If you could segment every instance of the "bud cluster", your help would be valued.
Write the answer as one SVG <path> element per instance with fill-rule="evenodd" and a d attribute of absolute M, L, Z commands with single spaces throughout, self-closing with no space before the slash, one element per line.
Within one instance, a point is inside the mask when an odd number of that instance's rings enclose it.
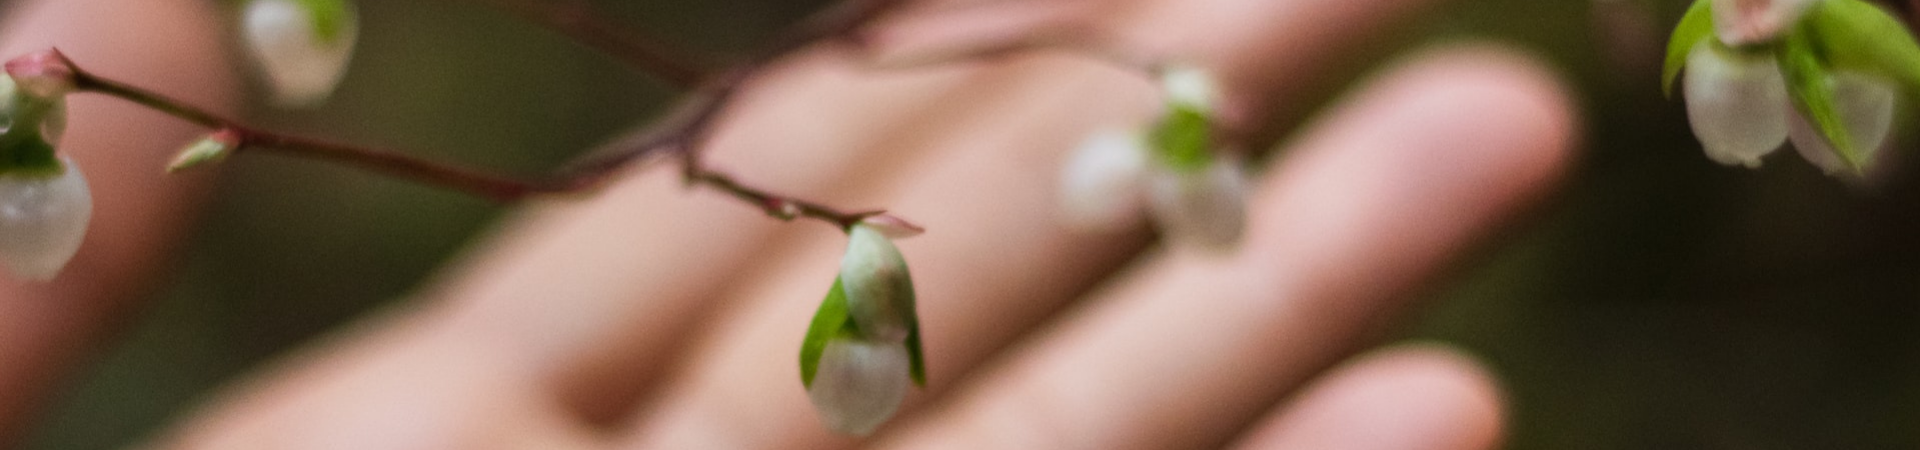
<path fill-rule="evenodd" d="M 1682 84 L 1691 126 L 1709 158 L 1722 164 L 1760 167 L 1762 159 L 1789 141 L 1804 158 L 1830 174 L 1857 173 L 1868 169 L 1891 139 L 1899 97 L 1920 94 L 1920 47 L 1893 16 L 1863 0 L 1697 0 L 1678 26 L 1669 45 L 1665 81 L 1669 92 L 1684 68 Z"/>
<path fill-rule="evenodd" d="M 1216 148 L 1215 130 L 1220 91 L 1210 74 L 1196 67 L 1172 65 L 1159 73 L 1166 106 L 1148 131 L 1105 129 L 1095 131 L 1073 152 L 1063 169 L 1060 189 L 1065 216 L 1070 225 L 1087 230 L 1107 230 L 1131 225 L 1144 208 L 1163 231 L 1178 239 L 1214 249 L 1229 248 L 1237 242 L 1244 226 L 1247 179 L 1245 164 L 1237 153 Z"/>
<path fill-rule="evenodd" d="M 910 384 L 924 384 L 925 376 L 913 284 L 904 258 L 891 240 L 919 234 L 920 229 L 891 216 L 873 216 L 848 229 L 849 241 L 835 282 L 816 314 L 803 343 L 800 357 L 803 384 L 826 425 L 835 431 L 857 435 L 868 435 L 895 414 Z"/>

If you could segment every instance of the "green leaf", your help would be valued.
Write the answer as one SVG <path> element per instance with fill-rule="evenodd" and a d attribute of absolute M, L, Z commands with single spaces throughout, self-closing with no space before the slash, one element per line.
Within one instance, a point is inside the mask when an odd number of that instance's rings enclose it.
<path fill-rule="evenodd" d="M 354 20 L 348 0 L 298 0 L 298 3 L 309 11 L 315 34 L 324 42 L 335 42 L 348 26 L 349 21 Z"/>
<path fill-rule="evenodd" d="M 1861 0 L 1827 0 L 1819 3 L 1815 10 L 1810 11 L 1802 26 L 1801 33 L 1809 35 L 1817 55 L 1832 68 L 1869 73 L 1897 81 L 1911 100 L 1920 100 L 1920 69 L 1920 45 L 1896 17 L 1877 6 Z"/>
<path fill-rule="evenodd" d="M 1188 105 L 1170 105 L 1173 111 L 1159 123 L 1150 136 L 1153 152 L 1160 161 L 1170 167 L 1183 172 L 1195 172 L 1206 168 L 1212 161 L 1212 152 L 1211 121 L 1206 113 Z"/>
<path fill-rule="evenodd" d="M 1786 39 L 1778 49 L 1780 65 L 1795 107 L 1814 124 L 1816 129 L 1832 146 L 1841 158 L 1856 171 L 1860 170 L 1865 158 L 1854 145 L 1837 110 L 1831 76 L 1821 60 L 1808 33 L 1795 33 Z"/>
<path fill-rule="evenodd" d="M 1663 92 L 1671 100 L 1674 84 L 1686 63 L 1689 55 L 1694 47 L 1700 42 L 1711 37 L 1714 30 L 1710 0 L 1697 0 L 1687 11 L 1675 29 L 1669 41 L 1663 74 Z"/>
<path fill-rule="evenodd" d="M 810 387 L 817 370 L 819 361 L 828 342 L 833 338 L 857 335 L 856 325 L 849 319 L 845 293 L 840 279 L 836 277 L 835 282 L 821 304 L 809 327 L 800 352 L 800 363 L 803 386 Z"/>

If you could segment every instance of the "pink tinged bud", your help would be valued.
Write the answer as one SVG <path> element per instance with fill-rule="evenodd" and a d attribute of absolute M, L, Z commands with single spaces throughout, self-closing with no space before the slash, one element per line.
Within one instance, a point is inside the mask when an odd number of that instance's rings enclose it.
<path fill-rule="evenodd" d="M 1864 165 L 1870 165 L 1886 144 L 1892 129 L 1897 92 L 1895 86 L 1887 80 L 1870 75 L 1851 72 L 1836 72 L 1828 81 L 1833 86 L 1836 111 L 1856 149 L 1864 154 Z M 1851 168 L 1840 156 L 1807 118 L 1795 111 L 1792 116 L 1789 138 L 1800 155 L 1830 175 L 1851 172 Z"/>
<path fill-rule="evenodd" d="M 849 243 L 841 263 L 840 274 L 848 307 L 848 315 L 859 329 L 863 339 L 886 343 L 900 343 L 906 339 L 910 331 L 914 294 L 911 278 L 904 258 L 891 241 L 878 229 L 865 225 L 855 225 L 849 233 Z"/>
<path fill-rule="evenodd" d="M 1133 225 L 1140 215 L 1148 153 L 1143 137 L 1136 133 L 1117 129 L 1102 129 L 1094 132 L 1070 156 L 1063 169 L 1059 190 L 1064 222 L 1068 225 L 1084 231 L 1099 232 L 1121 229 Z"/>
<path fill-rule="evenodd" d="M 890 239 L 904 239 L 918 236 L 925 233 L 924 228 L 899 217 L 888 214 L 880 214 L 865 218 L 861 221 L 861 225 L 871 228 Z"/>
<path fill-rule="evenodd" d="M 904 398 L 910 382 L 909 354 L 903 344 L 896 342 L 873 342 L 843 338 L 836 338 L 828 342 L 823 350 L 815 377 L 808 389 L 809 398 L 828 427 L 840 433 L 863 436 L 870 434 L 894 414 Z"/>
<path fill-rule="evenodd" d="M 1229 156 L 1215 159 L 1204 171 L 1186 172 L 1157 167 L 1149 173 L 1149 193 L 1153 216 L 1163 232 L 1175 239 L 1196 244 L 1209 249 L 1222 250 L 1232 247 L 1239 241 L 1245 225 L 1247 177 L 1242 161 L 1236 157 Z"/>
<path fill-rule="evenodd" d="M 48 49 L 21 56 L 7 62 L 5 68 L 9 75 L 17 82 L 18 88 L 24 94 L 42 99 L 59 99 L 76 89 L 76 71 L 71 61 L 56 49 Z"/>
<path fill-rule="evenodd" d="M 1821 0 L 1711 0 L 1716 34 L 1720 41 L 1729 46 L 1740 47 L 1774 41 L 1793 28 L 1814 4 Z"/>
<path fill-rule="evenodd" d="M 84 238 L 90 220 L 92 204 L 89 189 L 78 167 L 71 162 L 63 159 L 64 170 L 57 174 L 10 173 L 0 175 L 0 259 L 15 276 L 26 280 L 44 281 L 53 279 L 77 252 Z"/>
<path fill-rule="evenodd" d="M 357 17 L 350 4 L 345 5 L 345 15 L 331 33 L 323 33 L 316 26 L 315 12 L 298 0 L 252 0 L 244 11 L 243 35 L 253 59 L 263 71 L 276 103 L 284 107 L 309 107 L 324 102 L 332 93 L 343 77 L 357 39 Z"/>
<path fill-rule="evenodd" d="M 1742 165 L 1752 168 L 1760 166 L 1762 158 L 1780 147 L 1787 137 L 1790 111 L 1790 101 L 1783 76 L 1772 56 L 1741 54 L 1709 42 L 1703 42 L 1695 47 L 1689 56 L 1684 91 L 1691 126 L 1709 158 L 1724 165 Z"/>

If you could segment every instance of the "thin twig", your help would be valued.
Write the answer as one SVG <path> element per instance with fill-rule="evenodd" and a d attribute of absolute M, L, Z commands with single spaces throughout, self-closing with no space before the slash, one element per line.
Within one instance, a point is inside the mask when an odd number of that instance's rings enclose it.
<path fill-rule="evenodd" d="M 409 180 L 465 192 L 501 202 L 513 202 L 535 195 L 587 191 L 603 185 L 625 168 L 649 155 L 666 154 L 680 158 L 684 180 L 691 185 L 714 189 L 750 203 L 767 214 L 782 219 L 809 218 L 826 222 L 844 230 L 882 211 L 846 211 L 820 203 L 781 195 L 743 183 L 730 175 L 701 165 L 699 153 L 715 125 L 739 93 L 774 61 L 819 42 L 845 38 L 903 1 L 899 0 L 850 0 L 801 23 L 759 55 L 715 75 L 676 68 L 658 71 L 665 77 L 704 77 L 697 92 L 709 98 L 681 120 L 649 138 L 615 148 L 611 155 L 548 179 L 522 179 L 459 167 L 391 151 L 279 133 L 258 128 L 176 99 L 84 70 L 71 62 L 76 90 L 113 96 L 206 127 L 238 135 L 239 146 L 233 150 L 272 151 L 346 165 Z M 617 54 L 636 62 L 647 60 L 637 52 Z M 595 47 L 612 53 L 616 46 L 609 44 Z M 652 70 L 677 66 L 665 62 Z M 598 28 L 592 33 L 603 33 L 610 28 Z M 550 17 L 572 20 L 565 14 Z"/>

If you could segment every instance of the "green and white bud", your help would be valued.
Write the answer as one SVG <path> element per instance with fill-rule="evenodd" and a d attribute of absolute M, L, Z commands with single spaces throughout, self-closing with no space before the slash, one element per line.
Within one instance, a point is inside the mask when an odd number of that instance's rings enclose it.
<path fill-rule="evenodd" d="M 888 237 L 880 230 L 868 225 L 855 225 L 849 232 L 849 243 L 841 263 L 840 274 L 846 296 L 848 316 L 859 329 L 861 338 L 881 343 L 899 343 L 905 340 L 913 327 L 913 312 L 915 296 L 909 271 L 903 256 Z"/>
<path fill-rule="evenodd" d="M 1071 155 L 1061 171 L 1060 198 L 1064 222 L 1075 229 L 1098 232 L 1125 228 L 1137 221 L 1144 203 L 1142 196 L 1149 153 L 1145 137 L 1138 133 L 1120 129 L 1107 128 L 1094 131 Z"/>
<path fill-rule="evenodd" d="M 1767 54 L 1746 54 L 1709 42 L 1702 42 L 1694 47 L 1689 56 L 1683 88 L 1691 127 L 1710 159 L 1725 165 L 1741 165 L 1751 168 L 1760 167 L 1763 157 L 1778 149 L 1787 139 L 1791 105 L 1786 83 L 1775 58 Z"/>
<path fill-rule="evenodd" d="M 910 384 L 910 356 L 905 345 L 898 342 L 876 342 L 842 337 L 829 340 L 820 357 L 816 374 L 807 390 L 810 399 L 826 425 L 835 431 L 853 435 L 868 435 L 889 419 L 898 409 Z"/>
<path fill-rule="evenodd" d="M 357 13 L 347 0 L 250 0 L 243 13 L 243 36 L 253 59 L 263 71 L 276 103 L 284 107 L 309 107 L 324 102 L 332 93 L 343 77 L 357 41 L 358 31 Z"/>
<path fill-rule="evenodd" d="M 1835 109 L 1855 148 L 1864 153 L 1863 164 L 1871 164 L 1891 135 L 1895 110 L 1895 100 L 1899 94 L 1895 85 L 1889 81 L 1872 75 L 1850 72 L 1834 72 L 1828 81 L 1833 88 Z M 1800 155 L 1830 175 L 1854 172 L 1848 164 L 1805 116 L 1796 112 L 1792 116 L 1789 138 Z"/>
<path fill-rule="evenodd" d="M 29 171 L 0 172 L 0 259 L 15 276 L 26 280 L 43 281 L 53 279 L 77 252 L 84 239 L 91 215 L 92 204 L 89 188 L 77 165 L 63 159 L 61 169 L 56 173 Z"/>
<path fill-rule="evenodd" d="M 1192 108 L 1199 111 L 1210 113 L 1214 111 L 1219 101 L 1219 85 L 1212 75 L 1201 67 L 1179 64 L 1174 64 L 1165 67 L 1161 72 L 1161 84 L 1170 106 Z"/>
<path fill-rule="evenodd" d="M 1175 239 L 1191 242 L 1210 249 L 1225 250 L 1237 244 L 1245 228 L 1246 214 L 1246 199 L 1249 182 L 1244 164 L 1240 158 L 1224 154 L 1217 157 L 1203 170 L 1195 172 L 1157 166 L 1148 172 L 1148 197 L 1151 203 L 1152 216 L 1162 231 Z"/>

